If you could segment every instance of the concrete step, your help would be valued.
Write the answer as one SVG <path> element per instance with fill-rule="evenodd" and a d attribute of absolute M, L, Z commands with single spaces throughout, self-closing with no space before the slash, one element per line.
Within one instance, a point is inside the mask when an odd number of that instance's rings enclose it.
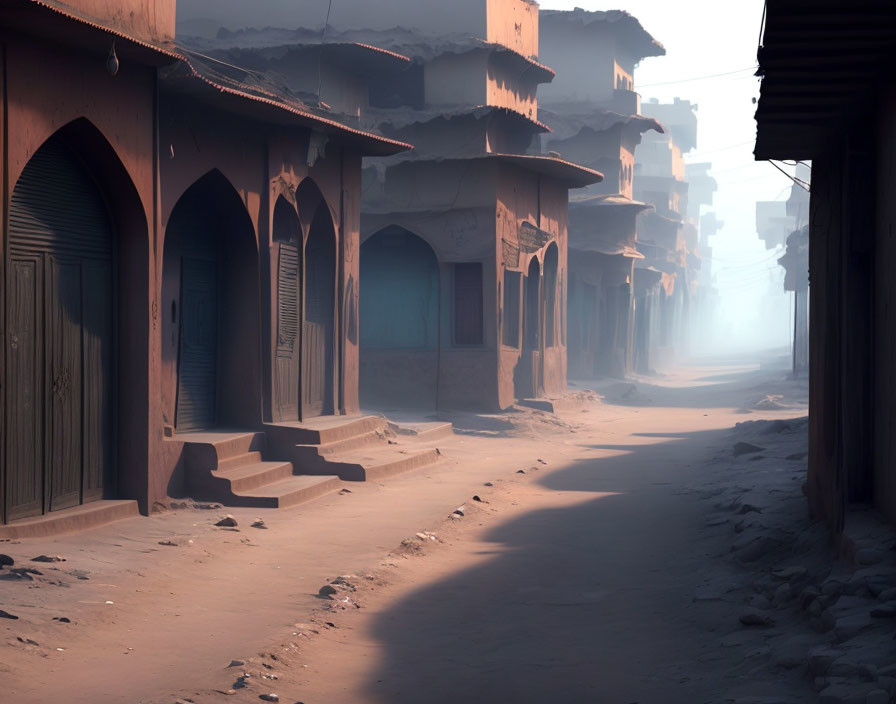
<path fill-rule="evenodd" d="M 234 506 L 266 508 L 285 508 L 306 502 L 337 490 L 340 485 L 340 477 L 327 475 L 313 476 L 294 476 L 251 490 L 238 492 L 234 497 Z"/>
<path fill-rule="evenodd" d="M 328 457 L 337 454 L 351 451 L 365 447 L 382 444 L 387 442 L 381 431 L 374 430 L 362 434 L 333 442 L 322 444 L 315 444 L 297 445 L 296 449 L 299 457 L 308 456 Z"/>
<path fill-rule="evenodd" d="M 228 482 L 230 492 L 237 493 L 256 489 L 293 476 L 294 472 L 293 464 L 289 462 L 263 461 L 255 461 L 239 466 L 232 466 L 225 471 L 212 472 L 211 477 L 215 480 Z"/>
<path fill-rule="evenodd" d="M 344 481 L 376 481 L 436 463 L 440 458 L 440 452 L 436 447 L 420 450 L 399 450 L 394 445 L 381 448 L 344 453 L 328 457 L 325 466 L 327 471 L 337 475 Z"/>
<path fill-rule="evenodd" d="M 40 516 L 19 520 L 0 526 L 0 539 L 13 540 L 32 538 L 42 538 L 96 528 L 116 521 L 140 516 L 137 502 L 130 500 L 101 500 Z"/>
<path fill-rule="evenodd" d="M 422 422 L 414 422 L 408 423 L 390 422 L 389 427 L 396 435 L 412 437 L 421 441 L 428 441 L 450 436 L 454 436 L 453 424 L 449 422 L 435 421 L 426 421 Z"/>
<path fill-rule="evenodd" d="M 293 423 L 285 423 L 265 424 L 266 431 L 280 444 L 287 441 L 290 446 L 301 445 L 324 445 L 342 441 L 374 431 L 384 431 L 388 422 L 384 418 L 377 416 L 361 416 L 350 418 L 343 416 L 333 416 L 313 419 L 308 421 Z"/>
<path fill-rule="evenodd" d="M 258 450 L 234 456 L 218 461 L 217 468 L 217 472 L 225 472 L 229 470 L 251 464 L 257 463 L 262 461 L 262 453 Z"/>

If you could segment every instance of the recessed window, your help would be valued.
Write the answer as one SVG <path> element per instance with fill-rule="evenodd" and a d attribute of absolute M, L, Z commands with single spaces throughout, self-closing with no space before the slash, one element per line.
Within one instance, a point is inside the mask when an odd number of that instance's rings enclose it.
<path fill-rule="evenodd" d="M 454 342 L 458 345 L 483 345 L 483 271 L 481 263 L 456 263 L 454 267 Z"/>
<path fill-rule="evenodd" d="M 520 344 L 521 288 L 521 272 L 504 270 L 504 279 L 503 320 L 502 333 L 503 344 L 511 347 L 518 348 Z"/>

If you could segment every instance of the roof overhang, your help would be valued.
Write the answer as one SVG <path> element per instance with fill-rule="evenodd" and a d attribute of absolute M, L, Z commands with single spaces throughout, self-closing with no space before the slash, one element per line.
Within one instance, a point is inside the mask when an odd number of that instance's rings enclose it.
<path fill-rule="evenodd" d="M 759 52 L 759 76 L 763 77 L 756 117 L 758 128 L 755 156 L 757 160 L 780 159 L 811 160 L 830 136 L 869 112 L 877 89 L 878 80 L 896 46 L 896 17 L 891 0 L 817 0 L 768 0 L 764 36 Z"/>
<path fill-rule="evenodd" d="M 487 157 L 547 176 L 563 183 L 571 188 L 580 188 L 602 182 L 605 177 L 600 172 L 553 156 L 536 155 L 496 154 L 487 155 Z"/>
<path fill-rule="evenodd" d="M 412 145 L 351 127 L 335 120 L 312 112 L 307 106 L 285 100 L 282 96 L 265 93 L 257 87 L 244 87 L 236 83 L 229 85 L 199 71 L 190 60 L 183 57 L 180 62 L 166 70 L 162 78 L 162 85 L 171 92 L 189 96 L 223 111 L 268 123 L 291 127 L 298 125 L 337 136 L 345 142 L 352 145 L 364 156 L 389 156 L 413 149 Z"/>
<path fill-rule="evenodd" d="M 570 199 L 570 208 L 593 209 L 599 209 L 601 210 L 610 208 L 624 212 L 626 211 L 636 214 L 648 210 L 655 210 L 654 205 L 632 200 L 621 194 L 613 194 L 611 195 L 596 195 L 581 197 L 572 196 Z"/>
<path fill-rule="evenodd" d="M 180 60 L 182 56 L 175 45 L 167 42 L 153 43 L 135 37 L 101 23 L 98 19 L 82 16 L 63 4 L 49 0 L 4 0 L 0 5 L 0 27 L 23 35 L 43 38 L 61 46 L 67 46 L 93 54 L 104 59 L 109 53 L 113 40 L 119 61 L 131 61 L 150 66 L 162 66 Z"/>

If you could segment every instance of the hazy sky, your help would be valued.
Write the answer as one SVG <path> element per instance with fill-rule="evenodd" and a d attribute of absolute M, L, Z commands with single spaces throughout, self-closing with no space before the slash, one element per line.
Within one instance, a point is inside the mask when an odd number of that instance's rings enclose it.
<path fill-rule="evenodd" d="M 726 226 L 713 242 L 715 267 L 723 297 L 723 322 L 730 327 L 724 337 L 739 342 L 757 341 L 757 337 L 773 331 L 778 342 L 787 335 L 789 294 L 782 293 L 771 310 L 757 310 L 756 298 L 767 290 L 768 268 L 774 269 L 775 259 L 755 235 L 755 201 L 788 198 L 791 181 L 769 164 L 754 161 L 752 153 L 756 129 L 752 99 L 759 96 L 759 79 L 754 77 L 762 11 L 762 0 L 680 0 L 674 3 L 667 0 L 543 0 L 542 9 L 572 9 L 577 6 L 589 10 L 624 9 L 636 16 L 647 30 L 666 47 L 667 56 L 645 59 L 635 72 L 635 88 L 645 101 L 654 96 L 664 102 L 680 97 L 698 104 L 698 148 L 685 158 L 689 162 L 711 161 L 719 186 L 714 207 Z"/>

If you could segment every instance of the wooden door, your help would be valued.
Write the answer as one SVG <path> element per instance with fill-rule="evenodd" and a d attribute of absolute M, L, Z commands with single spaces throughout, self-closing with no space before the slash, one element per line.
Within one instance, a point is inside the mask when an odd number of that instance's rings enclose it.
<path fill-rule="evenodd" d="M 215 255 L 212 251 L 196 251 L 184 256 L 181 263 L 181 321 L 176 422 L 176 428 L 179 432 L 212 428 L 215 424 L 217 388 L 217 268 Z"/>
<path fill-rule="evenodd" d="M 300 250 L 293 242 L 281 242 L 279 246 L 278 261 L 278 299 L 277 344 L 275 363 L 275 377 L 278 418 L 281 421 L 293 421 L 299 419 L 299 353 L 298 326 L 301 308 L 299 290 L 300 284 Z"/>
<path fill-rule="evenodd" d="M 303 418 L 315 417 L 333 412 L 335 284 L 335 240 L 331 230 L 321 227 L 313 227 L 305 251 L 304 318 L 302 348 L 302 370 L 301 389 Z"/>
<path fill-rule="evenodd" d="M 10 202 L 10 256 L 7 285 L 8 355 L 7 435 L 4 515 L 7 521 L 78 505 L 101 497 L 112 480 L 114 451 L 112 411 L 113 307 L 112 231 L 105 205 L 90 175 L 62 143 L 51 139 L 34 156 L 23 171 Z"/>

